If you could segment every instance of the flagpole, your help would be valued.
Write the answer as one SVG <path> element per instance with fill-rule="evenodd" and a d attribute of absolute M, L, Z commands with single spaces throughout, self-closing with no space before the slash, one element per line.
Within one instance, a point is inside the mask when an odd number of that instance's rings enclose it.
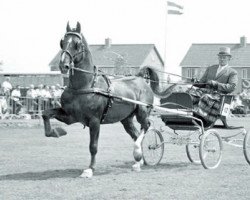
<path fill-rule="evenodd" d="M 164 71 L 167 72 L 167 63 L 166 65 L 167 61 L 167 35 L 168 31 L 167 33 L 168 27 L 167 28 L 168 24 L 168 14 L 175 15 L 181 15 L 183 14 L 182 9 L 183 11 L 183 6 L 180 5 L 172 1 L 166 0 L 166 9 L 165 24 L 164 29 L 165 27 L 164 42 L 165 43 L 164 50 Z M 165 9 L 165 6 L 164 7 Z"/>
<path fill-rule="evenodd" d="M 167 17 L 168 13 L 168 5 L 166 0 L 165 18 L 164 23 L 165 21 L 164 32 L 164 45 L 165 43 L 164 48 L 164 69 L 165 73 L 167 70 L 166 61 L 167 55 L 166 57 L 167 49 L 167 21 L 168 15 Z"/>

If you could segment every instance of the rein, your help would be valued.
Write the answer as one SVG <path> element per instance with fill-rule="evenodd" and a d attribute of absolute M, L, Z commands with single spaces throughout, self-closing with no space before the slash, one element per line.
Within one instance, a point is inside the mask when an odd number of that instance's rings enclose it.
<path fill-rule="evenodd" d="M 105 76 L 105 75 L 110 76 L 117 77 L 121 78 L 121 76 L 119 76 L 111 74 L 100 72 L 102 73 L 96 73 L 99 71 L 95 69 L 94 72 L 87 70 L 82 69 L 80 68 L 74 67 L 74 59 L 80 54 L 86 51 L 85 50 L 84 47 L 82 50 L 78 52 L 74 55 L 73 55 L 67 50 L 62 50 L 61 56 L 64 53 L 68 55 L 70 59 L 70 63 L 69 70 L 71 70 L 73 76 L 75 70 L 78 71 L 88 74 L 94 75 L 94 83 L 96 78 L 99 74 Z M 179 75 L 173 73 L 165 72 L 155 69 L 157 71 L 161 73 L 162 73 L 178 77 L 183 78 L 187 80 L 192 80 L 192 78 L 186 77 Z M 76 36 L 81 40 L 82 44 L 83 45 L 84 45 L 82 39 L 83 41 L 83 36 L 80 34 L 76 32 L 67 32 L 64 37 L 65 37 L 68 35 L 74 35 Z M 169 82 L 170 81 L 164 80 L 160 81 L 156 81 L 146 78 L 144 78 L 151 81 L 152 82 L 159 82 L 173 84 Z M 174 84 L 186 85 L 186 83 L 181 83 L 181 84 L 176 83 Z"/>
<path fill-rule="evenodd" d="M 97 72 L 93 72 L 86 70 L 74 67 L 70 67 L 70 70 L 74 70 L 83 72 L 89 74 L 93 74 L 93 75 L 97 74 Z"/>

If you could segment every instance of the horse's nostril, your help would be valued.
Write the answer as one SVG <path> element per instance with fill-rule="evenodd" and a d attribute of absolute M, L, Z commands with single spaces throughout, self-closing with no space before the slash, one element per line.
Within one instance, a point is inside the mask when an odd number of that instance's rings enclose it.
<path fill-rule="evenodd" d="M 65 68 L 68 69 L 69 69 L 69 65 L 65 65 Z"/>

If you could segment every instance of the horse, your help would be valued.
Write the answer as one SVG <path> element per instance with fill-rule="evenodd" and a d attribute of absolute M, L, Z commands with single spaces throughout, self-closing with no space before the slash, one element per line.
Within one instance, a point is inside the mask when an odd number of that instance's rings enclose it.
<path fill-rule="evenodd" d="M 61 52 L 59 67 L 62 74 L 69 74 L 69 82 L 61 96 L 61 107 L 43 111 L 42 116 L 44 122 L 45 136 L 50 137 L 58 137 L 68 134 L 62 127 L 51 128 L 50 119 L 54 118 L 68 125 L 79 122 L 88 127 L 90 136 L 89 149 L 91 156 L 89 168 L 85 169 L 79 177 L 92 177 L 96 162 L 96 156 L 98 148 L 98 141 L 101 124 L 108 124 L 121 122 L 125 130 L 131 137 L 135 141 L 133 154 L 135 161 L 133 167 L 136 171 L 140 171 L 140 161 L 142 161 L 142 155 L 141 142 L 145 133 L 150 127 L 149 115 L 151 108 L 150 106 L 143 106 L 123 101 L 114 97 L 114 95 L 124 97 L 129 99 L 143 102 L 152 105 L 154 99 L 154 95 L 163 96 L 171 92 L 173 85 L 162 91 L 159 85 L 159 78 L 154 67 L 150 66 L 143 67 L 136 76 L 126 77 L 112 80 L 98 70 L 93 63 L 92 56 L 88 44 L 81 31 L 81 26 L 78 21 L 76 27 L 72 29 L 68 22 L 66 28 L 66 32 L 63 38 L 60 42 Z M 141 126 L 140 133 L 136 128 L 133 121 L 134 115 Z M 148 85 L 144 78 L 147 73 L 151 81 Z"/>

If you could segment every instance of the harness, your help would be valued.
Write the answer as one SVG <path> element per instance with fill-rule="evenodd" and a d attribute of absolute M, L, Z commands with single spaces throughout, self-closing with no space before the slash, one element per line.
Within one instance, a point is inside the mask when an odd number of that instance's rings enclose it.
<path fill-rule="evenodd" d="M 91 83 L 91 88 L 87 89 L 77 89 L 69 88 L 69 86 L 66 90 L 70 91 L 72 94 L 77 95 L 90 94 L 92 93 L 104 96 L 108 98 L 108 101 L 106 107 L 105 107 L 101 118 L 101 122 L 103 122 L 108 112 L 109 108 L 113 107 L 112 106 L 113 100 L 111 93 L 111 82 L 109 78 L 104 74 L 98 74 L 98 71 L 96 66 L 94 66 L 94 72 L 74 67 L 73 65 L 70 65 L 69 70 L 71 70 L 72 75 L 74 75 L 74 70 L 89 74 L 93 75 L 92 84 Z M 108 87 L 107 90 L 104 90 L 100 88 L 95 88 L 95 85 L 97 81 L 97 77 L 101 75 L 104 79 Z M 74 58 L 85 51 L 84 49 L 74 55 L 70 55 L 72 54 L 67 50 L 62 49 L 62 54 L 65 53 L 69 55 L 70 59 L 70 63 L 73 64 L 74 62 Z M 76 32 L 67 32 L 64 37 L 65 37 L 68 35 L 73 35 L 77 36 L 82 42 L 83 38 L 82 35 Z"/>
<path fill-rule="evenodd" d="M 94 72 L 90 72 L 86 70 L 83 70 L 78 68 L 70 69 L 88 73 L 93 74 L 93 80 L 91 86 L 91 88 L 85 89 L 75 89 L 67 87 L 66 90 L 70 91 L 72 94 L 77 95 L 89 94 L 93 93 L 95 94 L 104 96 L 108 98 L 108 101 L 106 106 L 104 109 L 103 114 L 102 112 L 101 122 L 103 122 L 108 113 L 109 108 L 111 108 L 112 107 L 113 99 L 111 92 L 111 82 L 109 78 L 105 75 L 101 74 L 101 75 L 98 74 L 98 71 L 96 66 L 94 66 Z M 95 85 L 97 81 L 97 77 L 100 76 L 102 76 L 104 79 L 108 87 L 107 90 L 104 90 L 100 88 L 96 88 Z"/>

